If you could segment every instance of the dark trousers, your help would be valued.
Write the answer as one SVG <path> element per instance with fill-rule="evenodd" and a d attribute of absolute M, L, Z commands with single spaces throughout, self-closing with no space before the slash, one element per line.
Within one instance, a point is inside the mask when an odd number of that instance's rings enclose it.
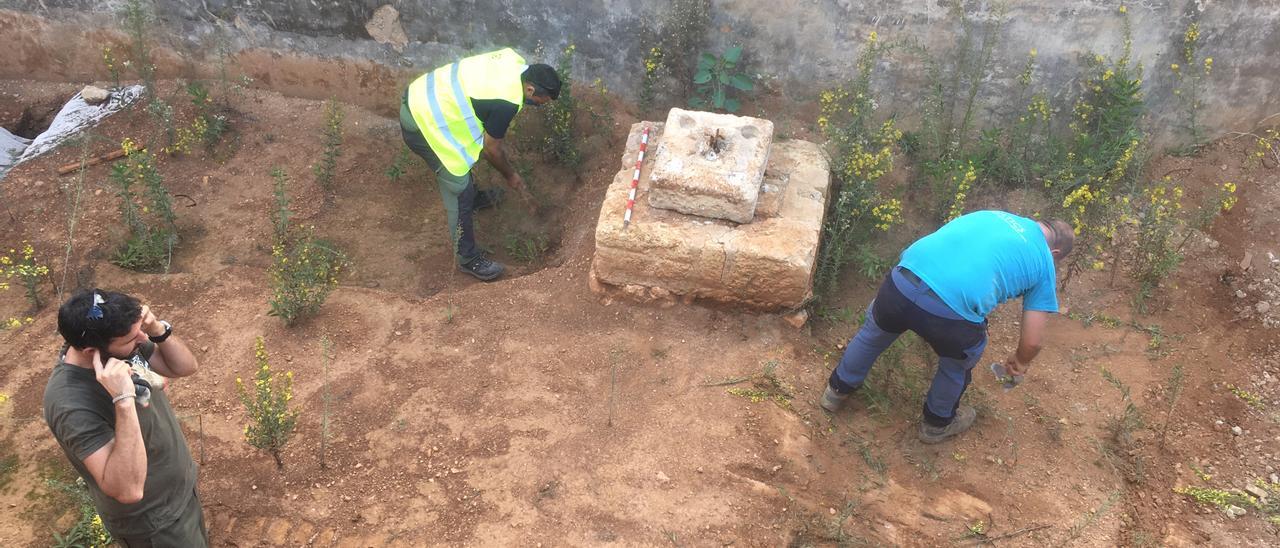
<path fill-rule="evenodd" d="M 400 120 L 403 140 L 409 149 L 424 159 L 430 168 L 436 175 L 439 189 L 447 215 L 456 258 L 459 264 L 465 264 L 482 255 L 475 241 L 473 217 L 479 194 L 470 172 L 462 176 L 455 176 L 444 169 L 439 159 L 419 130 L 408 109 L 407 100 L 402 100 Z"/>
<path fill-rule="evenodd" d="M 192 495 L 180 517 L 172 524 L 164 529 L 146 537 L 116 537 L 115 541 L 126 548 L 206 548 L 208 544 L 208 535 L 198 494 L 193 491 Z"/>
<path fill-rule="evenodd" d="M 836 391 L 845 395 L 860 387 L 878 356 L 907 330 L 913 331 L 929 344 L 939 357 L 938 367 L 923 407 L 924 422 L 934 426 L 946 426 L 953 419 L 961 397 L 972 380 L 972 370 L 982 356 L 987 341 L 986 324 L 969 322 L 952 312 L 930 288 L 907 270 L 896 267 L 883 281 L 876 297 L 868 308 L 864 323 L 848 345 L 838 365 L 832 372 L 828 383 Z"/>

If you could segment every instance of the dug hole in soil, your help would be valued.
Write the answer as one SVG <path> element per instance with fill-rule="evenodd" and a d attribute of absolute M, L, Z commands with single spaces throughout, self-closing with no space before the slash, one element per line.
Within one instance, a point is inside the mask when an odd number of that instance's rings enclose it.
<path fill-rule="evenodd" d="M 1006 545 L 1258 545 L 1276 542 L 1275 527 L 1252 515 L 1234 520 L 1172 492 L 1175 486 L 1200 485 L 1193 467 L 1212 475 L 1215 486 L 1238 487 L 1275 469 L 1278 435 L 1276 337 L 1235 293 L 1280 277 L 1265 257 L 1277 228 L 1277 170 L 1245 163 L 1247 144 L 1224 140 L 1192 158 L 1157 158 L 1150 171 L 1187 170 L 1200 191 L 1229 179 L 1241 184 L 1240 204 L 1194 244 L 1185 266 L 1160 289 L 1148 316 L 1132 317 L 1128 280 L 1105 271 L 1076 278 L 1065 296 L 1073 315 L 1053 319 L 1050 341 L 1024 385 L 1005 394 L 990 377 L 977 374 L 968 398 L 981 410 L 976 427 L 955 441 L 929 447 L 916 441 L 919 407 L 933 358 L 923 343 L 908 344 L 897 368 L 881 364 L 874 373 L 888 404 L 860 398 L 835 416 L 820 411 L 815 401 L 876 285 L 850 271 L 836 313 L 797 331 L 773 315 L 681 304 L 665 307 L 602 299 L 587 289 L 595 218 L 635 113 L 619 102 L 590 102 L 610 123 L 579 114 L 584 163 L 576 172 L 550 164 L 537 152 L 537 116 L 526 111 L 509 140 L 539 202 L 532 215 L 514 201 L 478 215 L 479 240 L 510 266 L 501 282 L 479 283 L 453 267 L 439 195 L 419 158 L 394 182 L 385 173 L 402 149 L 396 118 L 347 104 L 333 205 L 325 208 L 310 167 L 321 157 L 322 102 L 249 88 L 232 100 L 231 131 L 214 150 L 157 157 L 177 210 L 182 241 L 169 274 L 138 274 L 109 264 L 122 232 L 108 165 L 89 167 L 69 255 L 67 210 L 77 177 L 59 177 L 56 168 L 80 160 L 80 146 L 69 146 L 13 170 L 0 185 L 5 206 L 0 241 L 8 249 L 28 240 L 52 272 L 32 324 L 0 333 L 11 364 L 0 372 L 4 419 L 0 458 L 14 457 L 0 496 L 0 544 L 42 546 L 76 520 L 75 509 L 47 488 L 45 478 L 68 477 L 69 467 L 41 419 L 41 395 L 57 350 L 56 287 L 104 287 L 138 295 L 174 325 L 202 361 L 200 373 L 173 383 L 170 393 L 200 467 L 199 489 L 214 546 L 553 545 L 941 545 L 997 538 Z M 274 167 L 289 173 L 293 218 L 348 253 L 353 265 L 318 315 L 290 329 L 266 313 Z M 252 376 L 257 336 L 264 336 L 274 368 L 293 371 L 299 428 L 283 452 L 284 470 L 242 440 L 246 419 L 233 379 Z M 2 81 L 0 119 L 6 124 L 74 95 L 79 84 Z M 136 106 L 91 130 L 90 155 L 157 131 L 143 107 Z M 1098 371 L 1103 366 L 1128 387 L 1148 426 L 1120 439 L 1111 427 L 1126 403 Z M 990 360 L 1001 360 L 1016 345 L 1018 312 L 1012 303 L 991 318 Z M 530 265 L 509 256 L 503 238 L 514 232 L 544 235 L 548 252 Z M 1185 365 L 1185 389 L 1169 414 L 1168 373 L 1179 362 Z M 898 248 L 931 228 L 916 221 L 889 236 L 885 246 Z M 0 292 L 5 317 L 28 314 L 22 292 Z M 1242 403 L 1226 384 L 1262 394 L 1263 410 Z M 1018 196 L 991 192 L 982 206 L 1018 208 Z M 182 105 L 182 83 L 164 81 L 160 92 Z M 807 126 L 776 104 L 776 121 L 783 127 Z M 1103 326 L 1096 317 L 1115 317 L 1144 328 Z M 328 407 L 329 432 L 321 465 L 321 423 Z M 481 187 L 500 184 L 492 170 L 480 169 Z M 321 338 L 334 341 L 332 362 L 321 356 Z M 1259 258 L 1246 270 L 1239 263 L 1246 250 Z"/>

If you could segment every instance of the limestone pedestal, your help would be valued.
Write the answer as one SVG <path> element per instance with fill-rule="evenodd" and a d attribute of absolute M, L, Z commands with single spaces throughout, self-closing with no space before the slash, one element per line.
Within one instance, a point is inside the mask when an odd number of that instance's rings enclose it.
<path fill-rule="evenodd" d="M 664 138 L 651 149 L 653 163 L 648 200 L 652 206 L 698 216 L 729 220 L 739 223 L 752 222 L 772 140 L 773 123 L 763 119 L 672 108 L 668 114 Z"/>
<path fill-rule="evenodd" d="M 649 198 L 653 187 L 651 176 L 656 160 L 645 158 L 631 224 L 624 230 L 623 218 L 643 124 L 651 124 L 650 148 L 666 139 L 663 123 L 641 122 L 631 127 L 620 169 L 607 190 L 598 221 L 592 274 L 596 283 L 622 288 L 632 295 L 664 296 L 669 294 L 738 304 L 772 310 L 797 307 L 810 297 L 817 252 L 830 181 L 828 163 L 818 144 L 793 140 L 773 142 L 760 187 L 758 207 L 750 221 L 742 224 L 653 207 Z"/>

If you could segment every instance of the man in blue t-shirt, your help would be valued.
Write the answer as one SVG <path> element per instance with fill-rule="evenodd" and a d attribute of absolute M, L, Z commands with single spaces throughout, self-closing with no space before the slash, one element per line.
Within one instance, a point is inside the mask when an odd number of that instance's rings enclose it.
<path fill-rule="evenodd" d="M 908 329 L 926 341 L 939 356 L 939 364 L 924 405 L 919 438 L 926 443 L 937 443 L 966 431 L 977 417 L 974 408 L 958 404 L 972 377 L 972 370 L 982 355 L 987 342 L 987 316 L 999 303 L 1021 296 L 1024 302 L 1018 349 L 1004 362 L 1009 375 L 1023 375 L 1040 350 L 1049 315 L 1058 312 L 1055 263 L 1070 253 L 1075 237 L 1070 225 L 1060 220 L 1038 221 L 999 211 L 978 211 L 957 218 L 906 248 L 898 264 L 886 278 L 867 312 L 865 322 L 849 344 L 838 366 L 833 370 L 820 403 L 827 411 L 836 412 L 854 390 L 860 387 L 877 357 Z"/>

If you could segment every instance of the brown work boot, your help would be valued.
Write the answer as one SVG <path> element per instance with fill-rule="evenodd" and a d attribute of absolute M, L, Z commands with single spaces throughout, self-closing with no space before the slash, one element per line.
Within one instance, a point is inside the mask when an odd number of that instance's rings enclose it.
<path fill-rule="evenodd" d="M 952 422 L 945 426 L 939 427 L 922 422 L 919 433 L 919 438 L 923 443 L 930 444 L 939 443 L 964 432 L 972 426 L 976 419 L 976 411 L 972 406 L 963 405 L 958 408 Z"/>

